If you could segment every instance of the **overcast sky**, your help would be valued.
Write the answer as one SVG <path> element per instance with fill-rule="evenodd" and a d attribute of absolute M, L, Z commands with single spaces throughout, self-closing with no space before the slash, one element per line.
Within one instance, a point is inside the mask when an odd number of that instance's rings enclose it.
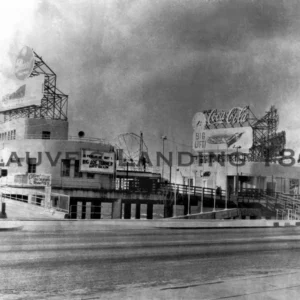
<path fill-rule="evenodd" d="M 161 150 L 160 136 L 165 135 L 181 144 L 191 145 L 192 139 L 191 119 L 197 111 L 211 108 L 228 109 L 232 107 L 249 105 L 259 118 L 274 104 L 280 111 L 280 128 L 287 129 L 289 144 L 300 126 L 299 110 L 300 54 L 300 0 L 266 0 L 262 1 L 240 0 L 188 0 L 141 0 L 135 1 L 93 0 L 28 0 L 1 2 L 0 18 L 1 43 L 0 56 L 0 88 L 8 87 L 14 78 L 13 67 L 17 54 L 24 44 L 32 47 L 58 75 L 58 87 L 69 96 L 69 115 L 71 134 L 76 135 L 79 130 L 84 130 L 88 136 L 112 138 L 121 133 L 143 131 L 147 145 L 154 150 Z M 175 144 L 169 142 L 165 145 L 172 150 Z"/>

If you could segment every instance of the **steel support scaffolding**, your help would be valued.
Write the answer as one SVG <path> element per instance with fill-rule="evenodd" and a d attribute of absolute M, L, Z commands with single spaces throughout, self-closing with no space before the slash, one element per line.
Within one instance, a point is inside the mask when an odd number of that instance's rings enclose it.
<path fill-rule="evenodd" d="M 254 114 L 249 107 L 247 107 L 248 119 L 243 123 L 234 123 L 234 124 L 223 122 L 219 124 L 215 123 L 210 125 L 206 124 L 206 129 L 228 128 L 250 126 L 253 130 L 253 144 L 250 150 L 250 154 L 248 159 L 251 161 L 260 162 L 265 161 L 270 162 L 282 157 L 286 141 L 286 135 L 284 131 L 277 133 L 279 118 L 277 110 L 273 105 L 270 109 L 262 118 L 258 119 Z M 208 110 L 203 112 L 207 119 L 212 111 Z"/>
<path fill-rule="evenodd" d="M 35 59 L 35 62 L 33 70 L 30 76 L 31 77 L 37 76 L 42 74 L 45 76 L 44 85 L 44 90 L 43 97 L 41 100 L 41 106 L 32 106 L 21 108 L 14 109 L 7 111 L 3 112 L 4 116 L 4 122 L 9 121 L 13 119 L 24 118 L 31 118 L 46 119 L 63 120 L 67 121 L 68 96 L 61 92 L 56 86 L 57 75 L 54 72 L 44 61 L 44 60 L 33 51 Z"/>

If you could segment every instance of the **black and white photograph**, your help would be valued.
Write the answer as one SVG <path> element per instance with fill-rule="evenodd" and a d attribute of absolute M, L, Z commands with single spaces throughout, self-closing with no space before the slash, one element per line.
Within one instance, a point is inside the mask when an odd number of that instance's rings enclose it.
<path fill-rule="evenodd" d="M 0 4 L 0 300 L 82 300 L 111 299 L 154 300 L 158 299 L 237 300 L 300 300 L 300 0 L 2 0 Z"/>

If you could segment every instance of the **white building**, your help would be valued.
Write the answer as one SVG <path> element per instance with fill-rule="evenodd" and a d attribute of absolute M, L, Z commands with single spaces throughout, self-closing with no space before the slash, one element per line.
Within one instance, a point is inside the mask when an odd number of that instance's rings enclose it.
<path fill-rule="evenodd" d="M 2 169 L 7 169 L 9 176 L 1 178 L 2 193 L 29 203 L 32 202 L 50 207 L 56 207 L 68 211 L 70 205 L 75 205 L 79 202 L 84 204 L 99 200 L 100 196 L 100 190 L 110 190 L 114 188 L 115 165 L 115 156 L 113 147 L 101 139 L 86 137 L 82 131 L 75 137 L 69 137 L 69 125 L 67 114 L 68 96 L 62 93 L 56 86 L 56 75 L 41 58 L 30 47 L 24 47 L 16 59 L 15 73 L 17 80 L 17 90 L 7 92 L 0 100 L 0 112 L 3 116 L 4 122 L 0 124 L 0 161 Z"/>

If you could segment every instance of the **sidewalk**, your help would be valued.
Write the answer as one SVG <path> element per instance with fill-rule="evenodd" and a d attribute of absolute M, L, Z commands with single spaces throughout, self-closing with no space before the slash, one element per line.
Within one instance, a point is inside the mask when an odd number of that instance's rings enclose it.
<path fill-rule="evenodd" d="M 126 230 L 144 230 L 148 229 L 167 230 L 200 229 L 213 229 L 220 228 L 218 229 L 251 228 L 270 228 L 279 227 L 281 228 L 294 226 L 300 228 L 296 223 L 300 223 L 296 221 L 288 221 L 260 220 L 210 220 L 202 221 L 196 220 L 172 220 L 168 219 L 154 220 L 120 220 L 122 219 L 114 220 L 109 219 L 103 220 L 72 220 L 64 219 L 66 220 L 40 219 L 22 219 L 18 220 L 0 219 L 0 230 L 8 230 L 5 228 L 16 228 L 15 230 L 23 229 L 26 231 L 49 231 L 49 224 L 52 231 L 53 230 L 68 231 L 85 230 L 108 231 L 115 230 L 119 231 Z"/>

